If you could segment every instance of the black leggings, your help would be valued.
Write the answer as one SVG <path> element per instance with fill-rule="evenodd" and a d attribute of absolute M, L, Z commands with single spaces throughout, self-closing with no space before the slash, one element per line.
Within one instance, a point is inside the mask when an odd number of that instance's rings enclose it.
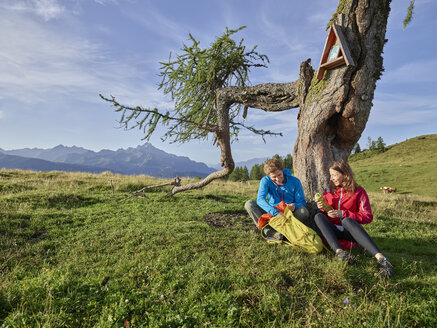
<path fill-rule="evenodd" d="M 340 231 L 328 218 L 324 213 L 318 213 L 314 218 L 316 226 L 320 231 L 322 235 L 326 240 L 332 250 L 335 251 L 342 248 L 341 247 L 338 239 L 342 239 L 351 241 L 356 242 L 370 252 L 373 256 L 376 254 L 381 252 L 374 242 L 367 233 L 361 225 L 356 221 L 351 218 L 344 218 L 342 221 L 342 226 L 344 227 L 344 231 Z"/>

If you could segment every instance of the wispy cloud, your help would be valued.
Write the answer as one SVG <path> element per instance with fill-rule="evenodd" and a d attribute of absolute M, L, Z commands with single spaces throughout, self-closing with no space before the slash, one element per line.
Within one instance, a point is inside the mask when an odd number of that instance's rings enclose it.
<path fill-rule="evenodd" d="M 139 71 L 139 67 L 111 59 L 106 48 L 97 43 L 76 35 L 72 35 L 61 29 L 55 30 L 28 17 L 16 12 L 10 12 L 5 14 L 0 14 L 0 29 L 8 32 L 0 34 L 0 44 L 8 44 L 8 47 L 0 47 L 0 60 L 4 63 L 0 67 L 0 89 L 3 97 L 7 97 L 27 103 L 43 102 L 50 98 L 66 98 L 72 95 L 91 102 L 101 101 L 98 97 L 98 92 L 105 92 L 124 96 L 124 99 L 138 98 L 138 94 L 143 94 L 143 103 L 146 97 L 154 104 L 162 102 L 162 96 L 152 92 L 144 96 L 144 90 L 148 88 L 146 84 L 147 72 Z M 141 80 L 133 77 L 141 76 Z"/>
<path fill-rule="evenodd" d="M 268 2 L 264 2 L 259 22 L 260 28 L 269 45 L 269 51 L 275 55 L 270 58 L 272 62 L 268 73 L 271 80 L 279 82 L 287 82 L 296 80 L 298 77 L 300 63 L 311 57 L 313 66 L 316 70 L 320 59 L 326 32 L 324 28 L 330 17 L 329 11 L 323 12 L 331 3 L 326 1 L 315 4 L 319 9 L 310 16 L 301 15 L 300 12 L 305 12 L 296 5 L 296 9 L 292 11 L 280 10 L 277 8 L 272 9 Z M 288 23 L 293 20 L 293 24 Z"/>
<path fill-rule="evenodd" d="M 423 97 L 400 94 L 379 94 L 377 99 L 374 101 L 374 105 L 369 120 L 372 125 L 382 125 L 386 126 L 393 125 L 410 125 L 426 123 L 437 119 L 437 97 Z"/>
<path fill-rule="evenodd" d="M 59 0 L 29 0 L 25 1 L 21 0 L 5 0 L 0 6 L 6 9 L 13 11 L 25 13 L 32 13 L 43 18 L 46 22 L 52 19 L 59 18 L 65 11 L 65 7 L 59 4 Z"/>
<path fill-rule="evenodd" d="M 116 0 L 93 0 L 97 3 L 101 5 L 113 4 L 117 4 L 119 2 Z"/>
<path fill-rule="evenodd" d="M 326 13 L 328 12 L 317 12 L 307 17 L 307 21 L 314 26 L 326 26 L 329 20 L 328 19 L 330 18 L 329 14 Z"/>
<path fill-rule="evenodd" d="M 180 44 L 182 39 L 183 40 L 187 39 L 187 31 L 189 31 L 188 27 L 181 26 L 174 20 L 171 19 L 155 7 L 153 5 L 151 1 L 148 0 L 146 13 L 129 10 L 124 10 L 123 14 L 135 21 L 138 24 L 154 33 L 154 35 L 162 37 L 164 39 L 171 40 Z"/>
<path fill-rule="evenodd" d="M 42 17 L 47 21 L 58 17 L 64 12 L 64 7 L 59 4 L 57 0 L 33 0 L 33 3 L 35 7 L 36 14 Z"/>
<path fill-rule="evenodd" d="M 412 61 L 386 73 L 383 75 L 381 83 L 420 83 L 437 82 L 437 59 L 435 58 L 425 60 L 420 60 Z"/>
<path fill-rule="evenodd" d="M 280 44 L 281 46 L 285 45 L 288 49 L 289 53 L 286 55 L 291 56 L 298 56 L 303 53 L 308 53 L 306 50 L 307 44 L 298 38 L 296 33 L 290 30 L 285 26 L 277 23 L 274 17 L 269 15 L 268 11 L 262 11 L 260 23 L 262 24 L 262 29 L 266 35 L 268 35 L 272 43 Z"/>

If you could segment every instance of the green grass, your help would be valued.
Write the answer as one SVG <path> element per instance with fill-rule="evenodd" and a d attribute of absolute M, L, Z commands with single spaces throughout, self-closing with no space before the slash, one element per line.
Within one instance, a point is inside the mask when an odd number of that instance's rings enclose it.
<path fill-rule="evenodd" d="M 146 198 L 132 198 L 122 201 L 130 192 L 162 181 L 150 177 L 54 172 L 44 173 L 14 170 L 0 170 L 0 327 L 337 327 L 437 327 L 437 197 L 419 196 L 411 185 L 405 186 L 412 194 L 384 194 L 380 191 L 369 192 L 375 219 L 366 229 L 394 265 L 396 275 L 389 281 L 378 277 L 375 260 L 356 246 L 353 252 L 359 260 L 356 266 L 346 267 L 335 261 L 331 253 L 325 251 L 317 255 L 303 254 L 285 246 L 268 244 L 253 230 L 251 220 L 244 214 L 243 205 L 247 198 L 256 198 L 257 182 L 246 184 L 217 181 L 200 190 L 187 192 L 162 200 L 169 187 L 147 191 Z M 376 165 L 378 156 L 389 154 L 391 150 L 369 159 Z M 366 164 L 361 160 L 353 163 L 355 169 Z M 115 187 L 115 194 L 111 192 L 110 179 Z"/>
<path fill-rule="evenodd" d="M 401 143 L 389 146 L 386 152 L 380 153 L 376 151 L 365 151 L 361 153 L 350 156 L 349 160 L 354 171 L 357 181 L 361 184 L 369 191 L 377 191 L 383 186 L 397 187 L 398 193 L 407 194 L 428 195 L 437 197 L 437 134 L 432 134 L 413 138 Z"/>

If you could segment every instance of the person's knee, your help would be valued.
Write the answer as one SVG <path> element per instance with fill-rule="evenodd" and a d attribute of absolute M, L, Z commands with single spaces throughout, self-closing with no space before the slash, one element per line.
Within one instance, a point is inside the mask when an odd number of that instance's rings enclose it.
<path fill-rule="evenodd" d="M 342 225 L 346 230 L 350 230 L 347 228 L 356 227 L 358 224 L 359 226 L 359 223 L 353 219 L 349 217 L 347 217 L 342 220 Z"/>
<path fill-rule="evenodd" d="M 317 226 L 318 226 L 323 223 L 326 219 L 326 216 L 322 213 L 318 213 L 314 216 L 314 220 Z"/>
<path fill-rule="evenodd" d="M 294 213 L 293 213 L 295 217 L 301 220 L 306 220 L 308 219 L 310 214 L 309 213 L 308 209 L 305 207 L 303 206 L 296 209 L 295 209 Z"/>
<path fill-rule="evenodd" d="M 248 212 L 252 212 L 255 207 L 256 203 L 255 201 L 251 200 L 247 200 L 244 205 L 244 207 Z"/>

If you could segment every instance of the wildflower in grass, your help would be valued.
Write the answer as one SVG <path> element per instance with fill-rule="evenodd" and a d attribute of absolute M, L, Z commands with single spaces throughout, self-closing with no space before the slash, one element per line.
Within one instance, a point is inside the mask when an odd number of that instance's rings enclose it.
<path fill-rule="evenodd" d="M 350 299 L 348 298 L 347 298 L 342 302 L 347 305 L 349 302 L 350 304 Z"/>

